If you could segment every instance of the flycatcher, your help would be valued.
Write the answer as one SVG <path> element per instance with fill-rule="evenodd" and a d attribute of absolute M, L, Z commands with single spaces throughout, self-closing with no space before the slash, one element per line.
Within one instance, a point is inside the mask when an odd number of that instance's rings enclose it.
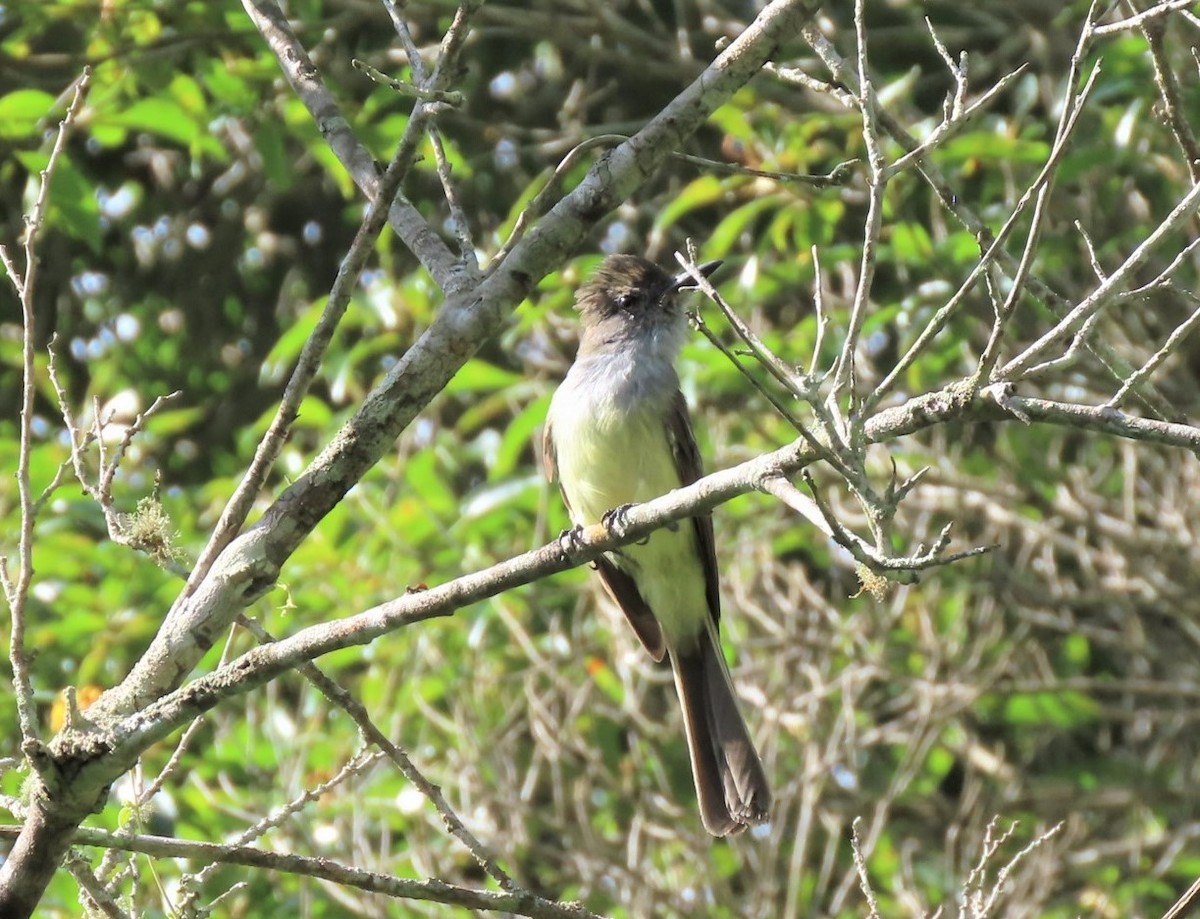
<path fill-rule="evenodd" d="M 702 477 L 701 459 L 674 366 L 686 334 L 686 319 L 676 295 L 692 283 L 686 272 L 673 278 L 656 265 L 633 255 L 609 255 L 576 297 L 583 330 L 576 360 L 552 400 L 544 435 L 544 463 L 550 479 L 557 479 L 572 520 L 577 526 L 600 523 L 611 510 L 658 497 Z M 771 798 L 766 776 L 738 707 L 718 636 L 719 608 L 718 574 L 711 517 L 705 514 L 653 532 L 646 541 L 605 554 L 596 563 L 601 580 L 650 655 L 658 662 L 669 656 L 683 713 L 693 774 L 704 827 L 718 837 L 767 821 Z M 706 277 L 721 263 L 702 265 Z"/>

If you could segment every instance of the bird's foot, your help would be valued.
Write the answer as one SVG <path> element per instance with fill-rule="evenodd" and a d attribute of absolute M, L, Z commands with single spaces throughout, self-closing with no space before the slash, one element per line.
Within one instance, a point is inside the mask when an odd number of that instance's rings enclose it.
<path fill-rule="evenodd" d="M 582 538 L 583 528 L 580 524 L 561 531 L 558 537 L 558 542 L 560 549 L 568 558 L 585 547 Z"/>
<path fill-rule="evenodd" d="M 624 504 L 606 511 L 601 518 L 601 522 L 610 533 L 619 538 L 627 536 L 629 527 L 628 518 L 628 511 L 635 505 L 631 504 Z M 648 535 L 642 539 L 637 541 L 637 545 L 645 545 L 651 537 Z"/>

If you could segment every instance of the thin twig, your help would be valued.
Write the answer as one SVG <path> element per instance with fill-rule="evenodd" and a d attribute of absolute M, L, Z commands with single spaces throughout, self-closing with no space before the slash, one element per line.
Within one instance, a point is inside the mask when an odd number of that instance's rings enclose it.
<path fill-rule="evenodd" d="M 295 34 L 287 17 L 274 0 L 242 0 L 243 7 L 271 50 L 296 94 L 305 105 L 324 139 L 368 200 L 378 200 L 380 179 L 374 157 L 354 134 L 335 97 L 321 81 L 320 72 Z M 444 290 L 454 288 L 459 266 L 450 250 L 414 205 L 397 195 L 390 206 L 389 222 L 398 235 Z"/>
<path fill-rule="evenodd" d="M 411 166 L 421 134 L 435 112 L 423 102 L 417 102 L 390 165 L 373 189 L 372 202 L 350 247 L 342 261 L 323 313 L 304 346 L 274 417 L 234 495 L 230 498 L 177 603 L 190 595 L 207 574 L 217 556 L 240 531 L 256 497 L 282 449 L 299 412 L 300 405 L 320 367 L 325 352 L 348 305 L 361 272 L 384 225 L 394 216 L 394 205 L 401 185 Z M 274 5 L 264 0 L 246 0 L 245 4 L 255 22 L 284 62 L 303 52 Z M 431 89 L 435 89 L 450 71 L 465 39 L 469 11 L 478 6 L 478 2 L 463 3 L 444 37 L 434 74 L 425 80 L 418 55 L 414 67 Z M 301 97 L 319 102 L 327 91 L 308 73 L 293 78 Z M 473 248 L 460 254 L 474 264 Z M 446 279 L 435 274 L 435 279 L 447 288 Z M 348 147 L 354 139 L 343 139 Z"/>
<path fill-rule="evenodd" d="M 1200 146 L 1185 114 L 1188 108 L 1183 99 L 1183 91 L 1176 74 L 1167 59 L 1164 46 L 1165 22 L 1161 17 L 1144 22 L 1140 27 L 1148 47 L 1162 104 L 1162 112 L 1182 152 L 1193 183 L 1200 182 Z"/>
<path fill-rule="evenodd" d="M 977 241 L 986 258 L 991 257 L 1010 275 L 1016 271 L 1016 261 L 1003 249 L 992 246 L 994 239 L 992 231 L 966 203 L 966 199 L 957 193 L 937 164 L 925 157 L 917 162 L 918 170 L 948 213 L 952 214 Z M 801 34 L 838 82 L 853 90 L 857 82 L 856 74 L 821 30 L 810 24 L 802 27 Z M 1122 380 L 1132 369 L 1123 358 L 1102 342 L 1085 342 L 1084 345 L 1116 380 Z M 1030 292 L 1062 317 L 1073 305 L 1038 277 L 1032 275 L 1027 283 Z M 878 113 L 880 125 L 894 141 L 908 152 L 920 146 L 918 141 L 899 120 L 881 108 Z M 1158 417 L 1176 417 L 1180 414 L 1157 389 L 1148 385 L 1135 392 L 1137 396 Z M 841 92 L 832 94 L 849 108 L 855 108 L 853 97 Z"/>
<path fill-rule="evenodd" d="M 359 59 L 351 58 L 351 65 L 375 82 L 385 86 L 403 95 L 425 102 L 437 103 L 457 108 L 465 103 L 465 98 L 461 92 L 456 90 L 440 90 L 433 88 L 427 88 L 388 76 L 369 64 Z"/>
<path fill-rule="evenodd" d="M 852 823 L 852 838 L 851 843 L 854 862 L 861 889 L 867 901 L 868 909 L 867 919 L 879 919 L 880 915 L 878 902 L 872 889 L 869 878 L 864 854 L 861 845 L 859 832 L 862 821 L 862 817 L 855 817 Z"/>
<path fill-rule="evenodd" d="M 1200 185 L 1195 185 L 1158 226 L 1095 291 L 1076 306 L 1053 327 L 997 372 L 995 378 L 999 380 L 1017 380 L 1049 349 L 1060 344 L 1088 319 L 1097 314 L 1121 293 L 1126 284 L 1160 243 L 1191 217 L 1200 202 Z"/>
<path fill-rule="evenodd" d="M 571 149 L 563 158 L 542 187 L 521 211 L 514 223 L 508 237 L 492 258 L 486 270 L 489 275 L 496 271 L 507 257 L 515 245 L 524 235 L 530 223 L 549 210 L 549 203 L 562 179 L 581 157 L 584 153 L 596 147 L 623 143 L 629 139 L 626 135 L 614 134 L 602 134 L 584 140 Z"/>
<path fill-rule="evenodd" d="M 1137 14 L 1115 22 L 1095 27 L 1094 34 L 1098 37 L 1106 36 L 1129 30 L 1142 28 L 1149 21 L 1169 14 L 1176 11 L 1185 10 L 1194 5 L 1194 0 L 1165 0 L 1157 5 Z"/>
<path fill-rule="evenodd" d="M 853 168 L 859 161 L 854 159 L 839 162 L 825 174 L 811 174 L 762 170 L 735 163 L 716 160 L 691 154 L 677 152 L 672 154 L 672 158 L 678 161 L 702 167 L 707 170 L 721 173 L 768 179 L 783 183 L 798 183 L 807 184 L 817 188 L 824 188 L 846 184 L 850 180 Z"/>
<path fill-rule="evenodd" d="M 1130 391 L 1153 372 L 1200 323 L 1200 299 L 1194 293 L 1175 288 L 1196 307 L 1190 316 L 1173 330 L 1161 348 L 1125 381 L 1114 395 L 1104 404 L 1105 408 L 1118 409 Z"/>
<path fill-rule="evenodd" d="M 404 751 L 395 744 L 375 725 L 365 707 L 346 690 L 310 661 L 297 667 L 298 671 L 332 702 L 346 712 L 357 725 L 366 739 L 380 748 L 400 771 L 434 806 L 449 832 L 463 844 L 483 870 L 505 890 L 520 890 L 520 888 L 450 806 L 438 786 L 428 780 Z M 242 616 L 240 622 L 262 642 L 274 642 L 275 638 L 256 620 Z"/>
<path fill-rule="evenodd" d="M 1073 135 L 1078 119 L 1099 75 L 1100 67 L 1097 62 L 1080 92 L 1069 96 L 1060 115 L 1050 155 L 1029 191 L 1037 189 L 1033 212 L 1022 253 L 1005 300 L 997 310 L 994 323 L 974 376 L 978 385 L 989 378 L 999 358 L 1004 333 L 1031 274 L 1053 184 L 1064 155 L 1069 138 Z M 1091 25 L 1096 11 L 1093 1 L 1072 57 L 1066 84 L 1070 89 L 1076 85 L 1084 57 L 1091 41 Z M 1017 208 L 1022 208 L 1026 199 L 1024 195 Z"/>
<path fill-rule="evenodd" d="M 259 444 L 245 474 L 227 503 L 208 541 L 193 567 L 187 586 L 176 602 L 181 602 L 202 582 L 217 557 L 239 532 L 283 447 L 300 412 L 300 407 L 320 369 L 325 353 L 356 289 L 360 275 L 388 218 L 391 201 L 398 191 L 411 163 L 412 145 L 401 144 L 377 188 L 378 197 L 368 209 L 350 246 L 342 260 L 320 318 L 305 342 L 271 423 Z"/>
<path fill-rule="evenodd" d="M 341 885 L 400 899 L 409 899 L 453 905 L 470 909 L 527 916 L 533 919 L 604 919 L 576 903 L 559 903 L 527 892 L 489 891 L 449 884 L 441 881 L 401 878 L 342 864 L 328 857 L 310 857 L 272 852 L 253 846 L 192 841 L 151 835 L 123 836 L 92 828 L 82 827 L 75 830 L 73 845 L 113 848 L 164 858 L 188 859 L 197 863 L 234 864 L 326 880 Z M 20 827 L 0 826 L 0 838 L 15 838 Z"/>
<path fill-rule="evenodd" d="M 22 397 L 19 427 L 20 432 L 17 477 L 21 516 L 18 540 L 18 572 L 15 582 L 4 586 L 11 614 L 9 654 L 22 741 L 32 741 L 38 737 L 37 716 L 28 657 L 25 649 L 26 605 L 33 578 L 33 534 L 35 511 L 31 482 L 32 430 L 36 379 L 34 302 L 39 263 L 37 249 L 49 202 L 50 187 L 72 126 L 82 108 L 90 84 L 91 72 L 86 68 L 76 82 L 72 102 L 59 126 L 46 166 L 41 172 L 38 194 L 26 220 L 24 247 L 25 263 L 23 277 L 5 254 L 5 262 L 20 298 L 22 313 Z"/>
<path fill-rule="evenodd" d="M 92 907 L 111 919 L 131 919 L 99 881 L 93 873 L 87 859 L 75 852 L 65 860 L 64 866 L 78 884 Z"/>
<path fill-rule="evenodd" d="M 882 227 L 883 200 L 887 184 L 886 165 L 880 144 L 876 95 L 869 71 L 864 0 L 856 0 L 854 12 L 858 63 L 858 105 L 862 119 L 862 132 L 869 171 L 868 184 L 868 209 L 864 224 L 864 236 L 857 283 L 848 326 L 840 355 L 832 369 L 832 385 L 825 404 L 836 414 L 837 399 L 844 393 L 853 401 L 854 364 L 859 338 L 870 298 L 877 261 L 876 252 Z"/>
<path fill-rule="evenodd" d="M 809 402 L 827 435 L 835 426 L 823 408 L 816 401 L 813 381 L 784 363 L 737 314 L 698 267 L 696 251 L 692 241 L 687 240 L 687 258 L 676 252 L 677 261 L 691 277 L 698 289 L 719 306 L 727 321 L 750 350 L 752 356 L 794 397 Z M 844 476 L 853 479 L 854 475 L 843 460 L 824 442 L 819 438 L 745 368 L 742 363 L 707 326 L 698 310 L 692 316 L 699 330 L 719 349 L 817 453 L 819 457 Z"/>
<path fill-rule="evenodd" d="M 304 790 L 301 794 L 247 828 L 234 839 L 232 846 L 241 848 L 282 824 L 309 804 L 345 782 L 366 772 L 385 755 L 381 752 L 360 750 L 326 781 Z M 186 893 L 181 899 L 180 909 L 186 911 L 199 895 L 207 879 L 222 866 L 220 861 L 211 860 L 191 876 L 186 876 L 180 886 Z"/>

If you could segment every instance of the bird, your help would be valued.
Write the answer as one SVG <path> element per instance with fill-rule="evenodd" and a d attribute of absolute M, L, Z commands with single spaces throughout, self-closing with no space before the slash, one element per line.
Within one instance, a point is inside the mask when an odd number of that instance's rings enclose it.
<path fill-rule="evenodd" d="M 577 357 L 552 398 L 543 435 L 543 462 L 550 481 L 557 481 L 573 525 L 610 524 L 628 505 L 646 502 L 702 477 L 702 461 L 675 367 L 687 330 L 687 319 L 678 302 L 680 292 L 697 285 L 687 271 L 673 276 L 655 263 L 633 254 L 608 255 L 575 296 L 582 329 Z M 701 514 L 654 531 L 647 539 L 604 554 L 594 563 L 600 579 L 649 655 L 658 663 L 668 658 L 681 706 L 700 815 L 706 831 L 720 838 L 769 821 L 771 794 L 768 779 L 739 708 L 719 637 L 720 604 L 717 561 L 711 515 Z M 698 267 L 707 278 L 721 263 L 710 261 Z"/>

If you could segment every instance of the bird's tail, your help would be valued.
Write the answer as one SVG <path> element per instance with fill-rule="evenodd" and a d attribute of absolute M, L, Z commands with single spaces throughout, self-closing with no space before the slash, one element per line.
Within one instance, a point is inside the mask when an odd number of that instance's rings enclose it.
<path fill-rule="evenodd" d="M 676 688 L 682 705 L 693 774 L 702 820 L 709 833 L 718 837 L 738 832 L 748 826 L 762 823 L 769 819 L 771 794 L 765 773 L 737 704 L 731 678 L 720 649 L 715 626 L 702 631 L 696 646 L 685 651 L 670 651 Z"/>

